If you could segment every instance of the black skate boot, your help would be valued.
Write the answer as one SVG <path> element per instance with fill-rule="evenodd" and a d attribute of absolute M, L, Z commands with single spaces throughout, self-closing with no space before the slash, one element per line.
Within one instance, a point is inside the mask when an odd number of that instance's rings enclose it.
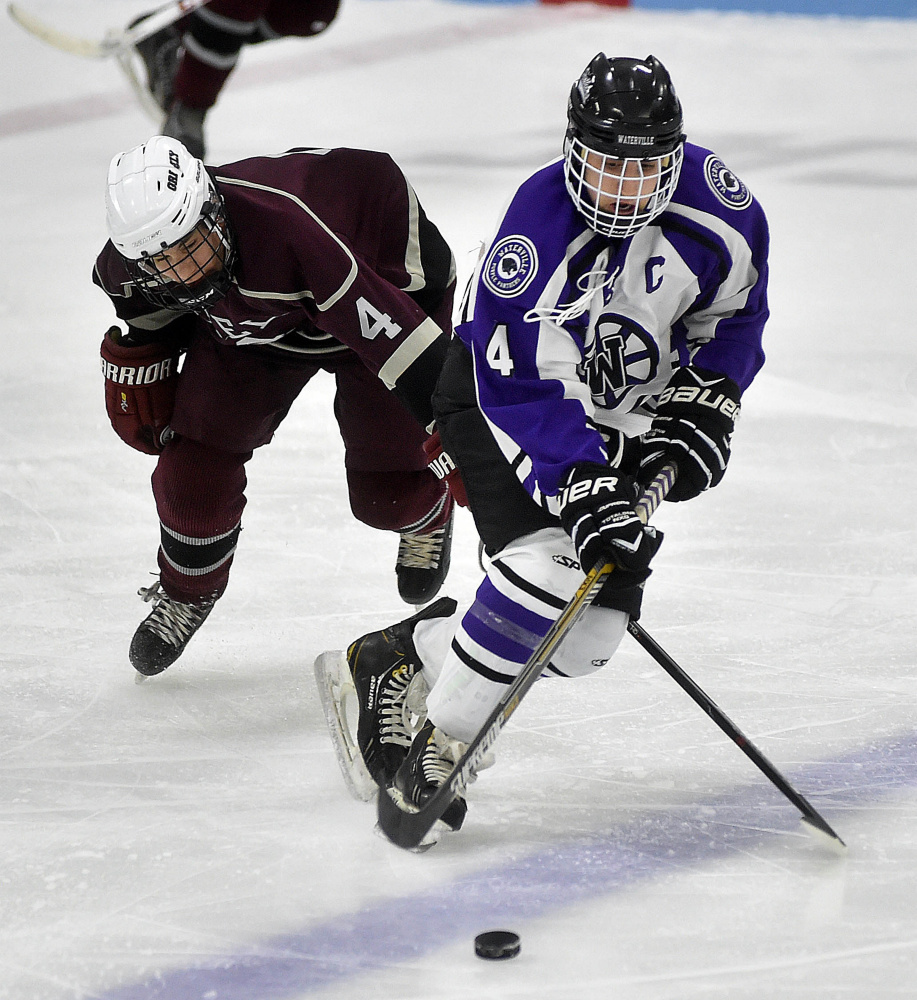
<path fill-rule="evenodd" d="M 414 739 L 410 749 L 395 776 L 394 787 L 408 805 L 421 806 L 446 782 L 455 766 L 467 749 L 467 745 L 449 737 L 427 720 Z M 447 808 L 439 820 L 451 831 L 458 831 L 463 823 L 468 809 L 464 797 L 457 796 Z"/>
<path fill-rule="evenodd" d="M 183 603 L 171 598 L 163 592 L 158 581 L 150 588 L 141 588 L 138 592 L 145 601 L 154 601 L 154 610 L 140 625 L 135 633 L 130 646 L 129 657 L 136 671 L 143 676 L 151 676 L 161 673 L 181 655 L 190 639 L 207 618 L 214 606 L 217 597 L 206 598 L 195 604 Z"/>
<path fill-rule="evenodd" d="M 188 107 L 175 100 L 162 127 L 162 134 L 180 141 L 188 150 L 191 155 L 199 159 L 203 159 L 205 155 L 205 145 L 203 124 L 208 109 Z"/>
<path fill-rule="evenodd" d="M 441 528 L 425 534 L 401 533 L 396 565 L 399 594 L 406 603 L 421 606 L 433 600 L 441 588 L 448 572 L 450 563 L 454 513 L 454 507 L 446 523 Z"/>
<path fill-rule="evenodd" d="M 408 619 L 382 630 L 365 635 L 351 644 L 347 651 L 347 658 L 356 691 L 359 710 L 357 729 L 357 743 L 366 768 L 378 786 L 388 788 L 411 746 L 414 730 L 412 715 L 424 720 L 426 689 L 420 671 L 422 667 L 413 644 L 413 632 L 418 622 L 429 619 L 447 617 L 455 612 L 457 604 L 452 598 L 442 598 Z"/>
<path fill-rule="evenodd" d="M 172 104 L 174 81 L 182 53 L 181 34 L 175 25 L 170 25 L 137 43 L 134 47 L 143 63 L 146 73 L 147 87 L 154 100 L 163 112 L 167 112 Z M 147 18 L 150 14 L 144 14 L 130 23 L 129 28 L 133 28 Z"/>

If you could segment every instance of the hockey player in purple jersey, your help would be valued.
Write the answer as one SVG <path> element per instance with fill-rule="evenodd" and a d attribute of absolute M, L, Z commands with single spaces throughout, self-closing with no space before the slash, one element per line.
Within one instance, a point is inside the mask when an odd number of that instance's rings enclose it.
<path fill-rule="evenodd" d="M 208 169 L 173 138 L 159 136 L 112 159 L 107 183 L 107 221 L 110 238 L 97 259 L 93 279 L 110 298 L 125 329 L 115 326 L 106 333 L 101 350 L 108 412 L 114 429 L 130 446 L 159 457 L 151 481 L 161 524 L 160 583 L 140 593 L 155 606 L 134 635 L 129 656 L 140 675 L 156 675 L 176 660 L 226 588 L 245 503 L 245 465 L 255 449 L 268 443 L 300 391 L 320 369 L 336 378 L 335 414 L 343 440 L 351 510 L 364 524 L 401 533 L 396 573 L 403 600 L 419 606 L 436 596 L 449 566 L 453 502 L 445 484 L 430 471 L 424 449 L 433 421 L 431 398 L 450 336 L 455 274 L 451 251 L 422 208 L 409 182 L 387 154 L 353 149 L 297 149 Z"/>
<path fill-rule="evenodd" d="M 610 560 L 617 568 L 550 664 L 550 672 L 562 678 L 590 673 L 607 662 L 640 609 L 642 592 L 662 535 L 640 521 L 634 506 L 641 488 L 672 460 L 679 471 L 668 500 L 688 501 L 723 479 L 741 395 L 763 363 L 762 333 L 768 314 L 766 299 L 768 234 L 764 212 L 745 186 L 714 153 L 685 141 L 681 105 L 665 68 L 657 59 L 608 58 L 600 52 L 571 89 L 563 156 L 536 171 L 519 187 L 483 256 L 465 302 L 434 401 L 438 431 L 464 482 L 475 523 L 490 559 L 487 575 L 468 610 L 442 599 L 417 618 L 359 638 L 345 654 L 361 705 L 356 743 L 371 776 L 409 810 L 427 800 L 449 773 L 591 567 Z M 457 797 L 442 818 L 447 828 L 458 829 L 465 815 L 465 801 Z"/>

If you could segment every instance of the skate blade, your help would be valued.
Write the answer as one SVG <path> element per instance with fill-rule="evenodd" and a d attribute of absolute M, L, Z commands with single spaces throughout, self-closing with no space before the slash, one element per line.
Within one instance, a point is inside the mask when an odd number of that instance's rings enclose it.
<path fill-rule="evenodd" d="M 350 794 L 359 801 L 371 801 L 376 795 L 378 788 L 365 766 L 356 741 L 356 723 L 358 710 L 356 694 L 346 657 L 342 650 L 322 652 L 315 660 L 314 669 L 320 699 L 337 761 Z"/>

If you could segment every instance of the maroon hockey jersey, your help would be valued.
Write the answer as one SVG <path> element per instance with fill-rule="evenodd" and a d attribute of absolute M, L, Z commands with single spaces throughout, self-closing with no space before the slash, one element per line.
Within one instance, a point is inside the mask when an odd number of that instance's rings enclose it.
<path fill-rule="evenodd" d="M 230 292 L 198 317 L 215 339 L 245 349 L 268 348 L 315 359 L 350 349 L 421 418 L 428 414 L 429 401 L 450 332 L 455 273 L 453 256 L 441 234 L 426 217 L 409 182 L 387 153 L 340 148 L 336 149 L 295 149 L 279 155 L 250 158 L 210 170 L 224 200 L 238 254 Z M 96 262 L 94 281 L 110 296 L 118 316 L 146 340 L 166 332 L 182 314 L 150 304 L 134 286 L 117 251 L 109 241 Z"/>

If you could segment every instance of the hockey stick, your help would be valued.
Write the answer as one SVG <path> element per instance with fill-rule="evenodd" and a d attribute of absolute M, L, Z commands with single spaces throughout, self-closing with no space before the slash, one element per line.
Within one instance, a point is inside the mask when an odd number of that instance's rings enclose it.
<path fill-rule="evenodd" d="M 784 795 L 802 812 L 802 820 L 807 826 L 827 836 L 835 849 L 846 850 L 845 843 L 825 820 L 803 796 L 797 792 L 765 756 L 735 725 L 716 704 L 657 643 L 642 627 L 638 622 L 631 620 L 627 627 L 629 632 L 650 655 Z"/>
<path fill-rule="evenodd" d="M 594 599 L 614 567 L 611 563 L 599 563 L 592 569 L 495 707 L 456 765 L 449 777 L 423 805 L 416 809 L 394 799 L 390 790 L 380 792 L 377 801 L 378 825 L 385 836 L 394 844 L 408 850 L 418 848 L 453 800 L 463 793 L 482 760 L 523 698 L 539 678 L 557 648 Z M 674 483 L 676 471 L 672 464 L 662 469 L 640 499 L 636 507 L 643 523 L 647 522 Z"/>
<path fill-rule="evenodd" d="M 53 47 L 66 52 L 87 58 L 99 58 L 116 57 L 131 50 L 134 45 L 172 23 L 196 8 L 204 5 L 209 0 L 173 0 L 155 10 L 147 17 L 133 27 L 123 30 L 110 30 L 102 40 L 89 39 L 58 30 L 11 1 L 7 7 L 10 17 L 29 33 Z"/>
<path fill-rule="evenodd" d="M 123 73 L 143 110 L 157 126 L 161 126 L 164 114 L 138 72 L 136 64 L 140 61 L 134 48 L 137 43 L 161 30 L 196 8 L 204 5 L 210 0 L 173 0 L 156 10 L 132 27 L 121 31 L 110 30 L 100 42 L 62 32 L 26 11 L 14 3 L 8 3 L 8 11 L 11 17 L 33 36 L 62 51 L 88 58 L 113 58 Z"/>

